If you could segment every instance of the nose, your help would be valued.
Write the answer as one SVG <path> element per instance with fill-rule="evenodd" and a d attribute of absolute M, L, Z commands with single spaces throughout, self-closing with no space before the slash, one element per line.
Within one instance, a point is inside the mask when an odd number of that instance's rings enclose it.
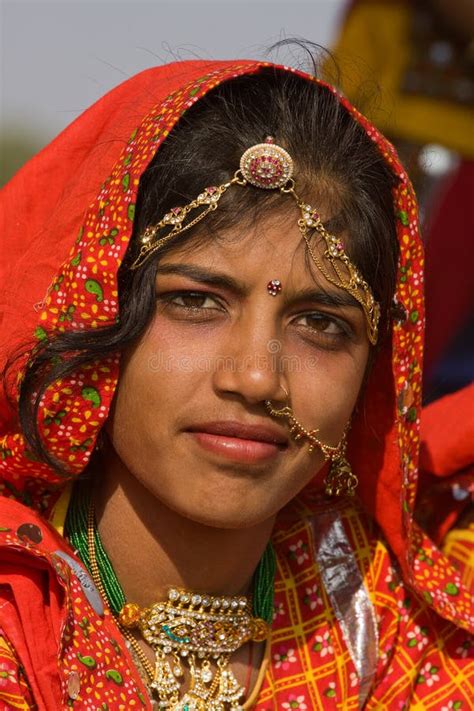
<path fill-rule="evenodd" d="M 257 404 L 267 400 L 278 401 L 285 401 L 288 388 L 283 383 L 283 374 L 281 370 L 281 352 L 282 344 L 275 333 L 275 329 L 265 326 L 261 320 L 257 323 L 248 318 L 245 323 L 236 325 L 228 335 L 228 339 L 222 349 L 223 355 L 220 357 L 213 375 L 215 390 L 221 394 L 236 394 L 251 404 Z"/>

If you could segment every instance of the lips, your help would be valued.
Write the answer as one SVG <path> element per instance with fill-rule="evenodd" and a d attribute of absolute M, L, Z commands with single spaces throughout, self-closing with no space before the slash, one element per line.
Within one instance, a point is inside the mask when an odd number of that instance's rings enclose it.
<path fill-rule="evenodd" d="M 288 444 L 288 436 L 278 428 L 271 425 L 254 425 L 242 423 L 235 421 L 216 421 L 197 424 L 187 429 L 191 432 L 198 432 L 237 438 L 244 440 L 250 440 L 285 446 Z"/>

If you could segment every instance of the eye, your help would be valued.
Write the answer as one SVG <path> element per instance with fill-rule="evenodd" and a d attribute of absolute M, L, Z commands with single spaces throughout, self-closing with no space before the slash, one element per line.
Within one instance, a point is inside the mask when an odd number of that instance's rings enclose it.
<path fill-rule="evenodd" d="M 340 324 L 331 317 L 324 314 L 315 313 L 311 314 L 307 314 L 301 317 L 302 320 L 307 322 L 303 324 L 319 332 L 327 333 L 335 335 L 340 334 L 344 332 Z"/>
<path fill-rule="evenodd" d="M 331 348 L 336 348 L 343 345 L 353 334 L 352 330 L 348 323 L 341 319 L 329 314 L 320 312 L 310 312 L 299 316 L 295 319 L 295 323 L 302 328 L 305 335 L 318 344 Z"/>
<path fill-rule="evenodd" d="M 192 314 L 196 314 L 217 309 L 222 311 L 222 306 L 214 295 L 205 292 L 191 291 L 181 291 L 179 292 L 172 292 L 158 296 L 158 300 L 164 303 L 165 308 L 178 309 Z"/>

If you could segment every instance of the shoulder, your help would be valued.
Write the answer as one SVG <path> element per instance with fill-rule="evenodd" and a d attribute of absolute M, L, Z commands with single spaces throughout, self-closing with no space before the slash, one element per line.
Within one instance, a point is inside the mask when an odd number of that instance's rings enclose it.
<path fill-rule="evenodd" d="M 0 500 L 0 670 L 6 671 L 10 686 L 6 689 L 0 672 L 0 709 L 4 685 L 6 694 L 12 694 L 6 708 L 36 708 L 28 701 L 26 679 L 31 689 L 31 697 L 42 700 L 41 708 L 52 709 L 68 708 L 75 699 L 79 708 L 95 708 L 99 693 L 115 708 L 146 707 L 144 689 L 115 622 L 103 603 L 87 571 L 61 535 L 36 512 L 13 500 Z M 1 649 L 9 656 L 2 668 Z"/>
<path fill-rule="evenodd" d="M 70 581 L 70 569 L 58 555 L 67 548 L 65 542 L 38 512 L 12 499 L 0 497 L 0 653 L 3 669 L 7 674 L 0 686 L 0 699 L 9 701 L 7 708 L 35 708 L 30 696 L 36 697 L 39 677 L 48 676 L 48 693 L 46 697 L 51 704 L 51 708 L 59 708 L 58 704 L 61 697 L 61 685 L 58 675 L 51 672 L 56 668 L 61 639 L 61 633 L 71 608 L 69 589 Z"/>

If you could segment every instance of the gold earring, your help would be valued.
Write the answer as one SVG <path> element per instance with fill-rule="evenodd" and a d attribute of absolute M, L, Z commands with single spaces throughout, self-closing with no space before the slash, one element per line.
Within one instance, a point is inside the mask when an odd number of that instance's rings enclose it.
<path fill-rule="evenodd" d="M 331 462 L 329 471 L 324 481 L 325 489 L 325 493 L 329 496 L 354 496 L 356 488 L 358 484 L 358 478 L 352 471 L 351 467 L 345 455 L 347 446 L 346 435 L 347 429 L 343 435 L 338 452 L 329 458 Z"/>

